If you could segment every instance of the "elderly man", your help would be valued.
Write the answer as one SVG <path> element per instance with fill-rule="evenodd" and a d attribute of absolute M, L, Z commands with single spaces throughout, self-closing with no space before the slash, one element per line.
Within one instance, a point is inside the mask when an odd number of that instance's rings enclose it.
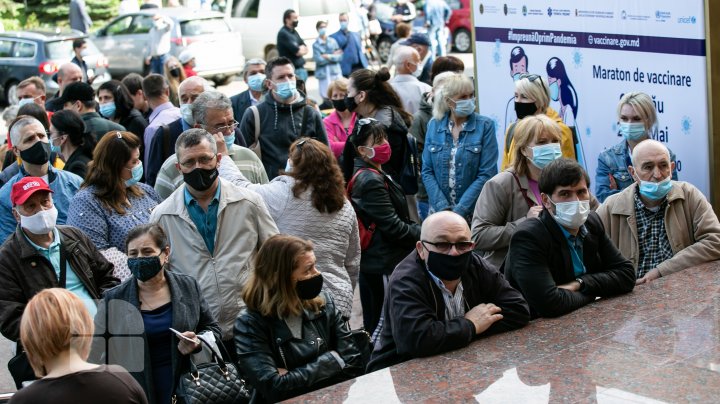
<path fill-rule="evenodd" d="M 597 212 L 604 224 L 607 233 L 623 255 L 631 260 L 636 272 L 637 283 L 642 284 L 687 268 L 707 262 L 720 259 L 720 224 L 710 204 L 699 190 L 688 182 L 670 181 L 675 165 L 666 146 L 655 140 L 650 139 L 640 142 L 632 151 L 632 166 L 627 167 L 636 182 L 618 194 L 610 196 Z"/>
<path fill-rule="evenodd" d="M 263 59 L 251 59 L 246 62 L 243 71 L 243 79 L 248 86 L 248 90 L 235 95 L 230 98 L 232 104 L 234 119 L 239 122 L 242 121 L 242 117 L 246 109 L 259 103 L 263 94 L 263 87 L 266 76 L 264 75 L 266 63 Z"/>
<path fill-rule="evenodd" d="M 422 73 L 417 77 L 420 81 L 432 86 L 431 71 L 434 60 L 431 50 L 430 52 L 431 42 L 425 34 L 415 33 L 410 36 L 407 40 L 401 42 L 401 45 L 409 46 L 417 50 L 421 59 Z"/>
<path fill-rule="evenodd" d="M 196 128 L 201 128 L 214 134 L 222 134 L 228 155 L 247 179 L 254 183 L 268 183 L 268 179 L 261 161 L 257 155 L 245 147 L 239 145 L 235 142 L 242 139 L 235 126 L 237 122 L 232 119 L 233 113 L 230 99 L 222 93 L 215 91 L 205 91 L 192 103 L 193 119 Z M 169 197 L 183 182 L 183 178 L 176 168 L 177 156 L 173 154 L 164 162 L 155 182 L 155 189 L 163 199 Z"/>
<path fill-rule="evenodd" d="M 402 101 L 404 109 L 411 114 L 417 113 L 421 104 L 423 94 L 430 92 L 433 88 L 425 83 L 419 81 L 417 77 L 421 76 L 422 70 L 421 61 L 419 53 L 414 48 L 407 46 L 401 46 L 396 50 L 394 64 L 396 68 L 395 76 L 389 82 Z"/>
<path fill-rule="evenodd" d="M 67 86 L 61 98 L 65 109 L 74 110 L 80 114 L 85 124 L 86 130 L 92 134 L 98 142 L 105 134 L 111 131 L 126 131 L 125 127 L 108 119 L 103 118 L 96 110 L 96 105 L 94 91 L 90 84 L 83 82 L 76 82 Z"/>
<path fill-rule="evenodd" d="M 143 79 L 142 85 L 144 94 L 147 99 L 152 112 L 148 119 L 148 125 L 145 130 L 143 138 L 143 142 L 145 149 L 143 160 L 145 164 L 149 163 L 150 146 L 153 138 L 160 127 L 171 123 L 181 118 L 181 110 L 173 105 L 169 100 L 170 90 L 168 82 L 166 78 L 159 74 L 151 74 Z"/>
<path fill-rule="evenodd" d="M 57 226 L 58 209 L 53 205 L 52 190 L 41 177 L 25 177 L 12 185 L 9 199 L 12 206 L 12 215 L 18 227 L 0 248 L 0 323 L 0 332 L 11 341 L 19 341 L 20 319 L 27 303 L 39 290 L 62 286 L 82 299 L 92 314 L 96 311 L 95 300 L 100 299 L 104 291 L 118 284 L 119 280 L 112 276 L 113 267 L 97 250 L 91 241 L 78 229 L 67 226 Z M 31 375 L 15 375 L 17 383 L 35 378 Z"/>
<path fill-rule="evenodd" d="M 390 278 L 384 305 L 384 320 L 380 337 L 367 369 L 371 372 L 413 358 L 434 355 L 467 346 L 474 338 L 520 328 L 528 323 L 530 316 L 527 304 L 520 293 L 513 289 L 498 270 L 474 252 L 470 230 L 464 218 L 452 212 L 434 213 L 423 222 L 420 241 L 416 243 L 416 250 L 398 264 Z"/>
<path fill-rule="evenodd" d="M 253 260 L 263 242 L 278 231 L 261 197 L 252 191 L 239 188 L 219 177 L 217 168 L 222 155 L 217 154 L 217 147 L 213 135 L 202 129 L 191 129 L 181 134 L 176 143 L 175 148 L 178 161 L 175 168 L 181 172 L 185 183 L 153 211 L 150 221 L 159 223 L 165 230 L 172 246 L 170 264 L 172 270 L 192 276 L 199 282 L 203 294 L 222 329 L 224 342 L 231 353 L 235 353 L 233 341 L 233 325 L 244 305 L 239 293 L 253 269 Z"/>
<path fill-rule="evenodd" d="M 598 297 L 606 297 L 631 292 L 635 285 L 635 274 L 630 261 L 623 257 L 605 233 L 602 223 L 596 213 L 590 211 L 589 177 L 582 167 L 573 160 L 561 158 L 552 162 L 544 168 L 538 184 L 544 209 L 538 218 L 528 219 L 518 225 L 512 238 L 504 264 L 504 274 L 515 288 L 522 292 L 532 311 L 533 317 L 555 317 L 565 314 L 592 302 Z"/>
<path fill-rule="evenodd" d="M 47 112 L 55 112 L 63 109 L 64 104 L 60 97 L 63 93 L 64 89 L 70 84 L 84 80 L 83 79 L 83 72 L 76 64 L 69 62 L 60 66 L 55 78 L 59 86 L 59 89 L 56 96 L 46 101 L 45 108 Z"/>
<path fill-rule="evenodd" d="M 50 151 L 49 139 L 44 127 L 37 119 L 30 117 L 21 117 L 12 127 L 10 134 L 12 145 L 12 152 L 23 160 L 19 172 L 0 188 L 0 240 L 4 240 L 15 230 L 16 221 L 12 213 L 12 206 L 10 202 L 10 197 L 12 186 L 26 176 L 41 177 L 47 182 L 54 193 L 54 203 L 58 211 L 58 216 L 57 220 L 59 224 L 65 224 L 70 201 L 78 190 L 82 182 L 82 178 L 72 173 L 51 167 L 49 163 Z"/>
<path fill-rule="evenodd" d="M 327 136 L 322 118 L 318 111 L 307 104 L 305 98 L 296 89 L 296 79 L 293 64 L 288 58 L 278 57 L 268 63 L 265 70 L 266 79 L 265 84 L 269 92 L 263 102 L 246 110 L 241 121 L 240 130 L 246 142 L 252 150 L 259 146 L 261 150 L 261 158 L 267 174 L 268 178 L 272 179 L 279 174 L 279 170 L 285 168 L 288 156 L 288 150 L 293 141 L 300 137 L 312 137 L 328 145 Z"/>

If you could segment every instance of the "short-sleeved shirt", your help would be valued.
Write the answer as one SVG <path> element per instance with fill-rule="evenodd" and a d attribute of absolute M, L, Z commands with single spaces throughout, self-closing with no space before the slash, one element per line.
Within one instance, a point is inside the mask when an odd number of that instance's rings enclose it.
<path fill-rule="evenodd" d="M 218 186 L 214 196 L 206 211 L 202 208 L 194 197 L 190 193 L 186 187 L 184 191 L 184 199 L 189 215 L 196 227 L 198 231 L 204 240 L 209 252 L 213 254 L 214 250 L 216 229 L 217 229 L 217 219 L 219 206 L 220 190 L 220 184 L 218 181 Z"/>

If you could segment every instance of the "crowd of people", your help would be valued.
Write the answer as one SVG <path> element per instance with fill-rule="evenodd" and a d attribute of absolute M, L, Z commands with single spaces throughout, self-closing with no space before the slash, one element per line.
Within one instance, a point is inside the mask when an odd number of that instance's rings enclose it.
<path fill-rule="evenodd" d="M 477 113 L 475 89 L 460 60 L 437 49 L 442 33 L 406 34 L 393 49 L 392 68 L 368 69 L 344 14 L 340 14 L 341 31 L 329 35 L 326 21 L 316 23 L 319 37 L 313 48 L 323 102 L 333 110 L 324 115 L 302 89 L 306 48 L 296 31 L 298 13 L 287 9 L 278 38 L 280 56 L 272 60 L 248 59 L 242 77 L 248 90 L 228 98 L 199 76 L 185 73 L 187 55 L 152 63 L 157 72 L 105 83 L 95 92 L 76 63 L 63 64 L 58 73 L 59 95 L 46 101 L 43 81 L 32 77 L 17 85 L 22 106 L 9 126 L 9 151 L 0 180 L 0 332 L 18 346 L 10 368 L 19 390 L 12 402 L 34 402 L 47 393 L 79 403 L 100 395 L 118 403 L 168 403 L 175 397 L 178 380 L 203 353 L 200 335 L 226 351 L 249 387 L 252 402 L 279 401 L 405 361 L 464 347 L 477 338 L 521 328 L 534 318 L 561 316 L 603 297 L 621 294 L 689 267 L 720 259 L 720 224 L 710 204 L 694 185 L 677 180 L 673 153 L 648 135 L 658 122 L 651 97 L 641 92 L 627 92 L 616 107 L 622 142 L 599 155 L 593 195 L 590 176 L 576 160 L 571 129 L 549 106 L 549 85 L 544 77 L 525 73 L 516 78 L 513 104 L 517 117 L 498 146 L 494 120 Z M 350 329 L 355 288 L 360 296 L 364 332 Z M 397 22 L 409 21 L 416 11 L 410 2 L 398 2 Z"/>

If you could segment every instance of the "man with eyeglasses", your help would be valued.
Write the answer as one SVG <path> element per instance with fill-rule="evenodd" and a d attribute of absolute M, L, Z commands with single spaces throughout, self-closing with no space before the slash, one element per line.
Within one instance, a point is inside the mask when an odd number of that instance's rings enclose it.
<path fill-rule="evenodd" d="M 555 317 L 568 313 L 592 302 L 598 297 L 606 297 L 631 292 L 635 285 L 635 272 L 631 262 L 622 255 L 605 233 L 604 227 L 598 215 L 590 210 L 589 176 L 575 160 L 562 158 L 553 161 L 543 169 L 538 185 L 544 209 L 537 218 L 528 219 L 518 225 L 511 239 L 503 271 L 512 286 L 522 292 L 532 311 L 533 317 Z"/>
<path fill-rule="evenodd" d="M 24 116 L 15 121 L 12 125 L 10 132 L 10 136 L 12 143 L 12 153 L 22 161 L 19 172 L 0 188 L 0 241 L 4 240 L 16 230 L 17 222 L 12 212 L 10 197 L 12 186 L 26 176 L 39 177 L 45 181 L 53 192 L 53 198 L 55 206 L 58 210 L 57 223 L 62 225 L 66 223 L 70 201 L 77 192 L 82 182 L 82 178 L 70 172 L 56 169 L 49 164 L 50 152 L 49 136 L 41 122 L 32 117 Z"/>
<path fill-rule="evenodd" d="M 181 173 L 184 184 L 153 210 L 150 223 L 159 223 L 165 231 L 172 246 L 170 261 L 171 270 L 192 276 L 197 280 L 213 314 L 222 328 L 223 342 L 234 359 L 233 325 L 244 305 L 239 293 L 253 270 L 253 260 L 263 242 L 278 231 L 262 198 L 253 191 L 240 188 L 219 177 L 218 168 L 222 155 L 217 153 L 217 146 L 214 137 L 204 129 L 194 128 L 182 133 L 176 142 L 175 149 L 177 157 L 176 169 Z"/>
<path fill-rule="evenodd" d="M 233 111 L 230 99 L 225 95 L 217 91 L 205 91 L 197 96 L 191 104 L 192 115 L 191 119 L 194 123 L 194 127 L 203 129 L 213 134 L 222 135 L 228 151 L 228 156 L 247 179 L 254 183 L 267 183 L 268 179 L 261 161 L 257 155 L 244 146 L 244 140 L 237 128 L 237 122 L 233 118 Z M 154 182 L 155 189 L 162 198 L 166 198 L 183 183 L 182 175 L 176 170 L 177 157 L 174 153 L 165 160 Z M 152 144 L 155 145 L 155 138 Z"/>
<path fill-rule="evenodd" d="M 472 340 L 481 335 L 486 336 L 523 327 L 528 323 L 530 316 L 528 306 L 521 294 L 511 286 L 497 269 L 474 252 L 470 229 L 464 217 L 449 211 L 432 214 L 423 222 L 420 241 L 416 243 L 416 249 L 395 268 L 388 283 L 383 312 L 382 330 L 368 366 L 368 373 L 417 357 L 432 356 L 469 345 Z"/>

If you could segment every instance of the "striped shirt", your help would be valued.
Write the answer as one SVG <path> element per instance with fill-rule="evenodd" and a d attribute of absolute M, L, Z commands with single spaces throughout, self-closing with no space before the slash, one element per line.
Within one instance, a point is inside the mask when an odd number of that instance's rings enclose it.
<path fill-rule="evenodd" d="M 667 205 L 667 199 L 664 200 L 661 205 L 656 208 L 650 209 L 645 206 L 636 190 L 634 197 L 635 210 L 635 214 L 637 225 L 639 245 L 639 259 L 636 277 L 640 278 L 663 262 L 673 257 L 673 252 L 667 236 L 664 220 L 664 215 Z"/>
<path fill-rule="evenodd" d="M 442 292 L 445 305 L 445 316 L 448 320 L 465 316 L 464 298 L 463 293 L 464 289 L 461 280 L 458 284 L 454 294 L 447 289 L 442 281 L 431 272 L 428 271 L 432 279 Z"/>

